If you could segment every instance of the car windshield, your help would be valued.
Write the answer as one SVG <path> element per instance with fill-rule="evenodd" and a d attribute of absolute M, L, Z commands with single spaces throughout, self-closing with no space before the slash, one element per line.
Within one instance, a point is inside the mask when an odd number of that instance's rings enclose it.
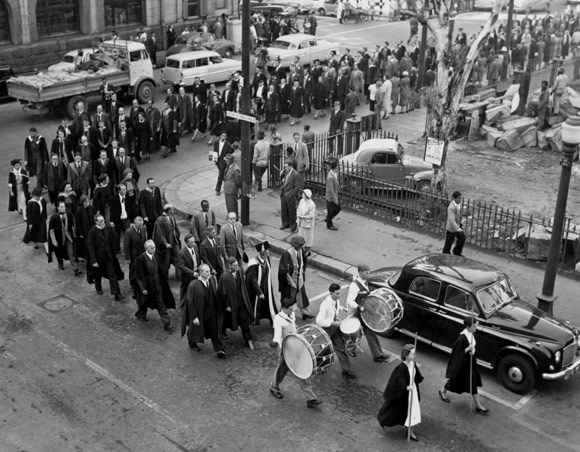
<path fill-rule="evenodd" d="M 168 68 L 170 68 L 179 69 L 180 65 L 180 64 L 179 60 L 173 59 L 168 59 L 170 58 L 166 59 L 165 67 Z"/>
<path fill-rule="evenodd" d="M 397 282 L 402 272 L 400 270 L 396 272 L 389 278 L 389 284 L 390 286 L 394 286 Z"/>
<path fill-rule="evenodd" d="M 477 295 L 484 310 L 488 314 L 498 310 L 501 306 L 509 303 L 518 297 L 516 289 L 508 278 L 504 278 L 496 283 L 478 291 Z"/>
<path fill-rule="evenodd" d="M 289 42 L 285 41 L 281 41 L 277 40 L 272 43 L 270 47 L 272 48 L 287 49 L 289 48 L 290 44 Z"/>

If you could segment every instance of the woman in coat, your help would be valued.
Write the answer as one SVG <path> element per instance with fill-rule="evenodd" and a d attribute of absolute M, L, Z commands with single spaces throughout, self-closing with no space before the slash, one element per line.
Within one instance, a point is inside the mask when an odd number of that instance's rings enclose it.
<path fill-rule="evenodd" d="M 303 190 L 302 198 L 299 203 L 297 210 L 298 229 L 299 228 L 298 234 L 305 239 L 304 251 L 307 257 L 310 255 L 310 250 L 313 245 L 314 228 L 315 224 L 316 206 L 312 199 L 312 191 L 308 189 Z"/>
<path fill-rule="evenodd" d="M 401 362 L 393 371 L 390 378 L 383 395 L 385 400 L 377 416 L 379 423 L 382 427 L 386 426 L 403 425 L 411 431 L 407 433 L 412 440 L 419 441 L 413 432 L 413 427 L 421 422 L 420 397 L 419 389 L 418 385 L 423 381 L 423 377 L 415 363 L 415 346 L 411 344 L 407 344 L 403 346 L 401 354 Z"/>
<path fill-rule="evenodd" d="M 439 391 L 439 397 L 446 403 L 451 402 L 445 394 L 449 391 L 460 394 L 470 392 L 475 404 L 475 409 L 477 413 L 485 414 L 490 411 L 483 407 L 480 402 L 477 388 L 482 386 L 482 381 L 478 370 L 476 358 L 476 341 L 474 336 L 478 323 L 474 317 L 467 317 L 464 321 L 465 328 L 460 334 L 454 344 L 446 372 L 447 381 L 443 389 Z"/>
<path fill-rule="evenodd" d="M 407 113 L 410 107 L 411 97 L 410 80 L 408 72 L 404 71 L 400 80 L 399 87 L 400 96 L 399 103 L 401 107 L 401 113 Z"/>
<path fill-rule="evenodd" d="M 8 182 L 9 184 L 9 211 L 18 211 L 19 214 L 23 214 L 24 221 L 26 221 L 26 209 L 27 203 L 30 198 L 29 189 L 29 177 L 27 171 L 21 168 L 21 163 L 19 159 L 15 159 L 11 161 L 12 169 L 9 174 Z"/>
<path fill-rule="evenodd" d="M 318 79 L 318 83 L 314 86 L 313 91 L 313 105 L 315 112 L 314 119 L 318 119 L 319 113 L 322 117 L 326 115 L 326 107 L 328 104 L 328 89 L 324 81 L 324 77 L 320 76 Z"/>
<path fill-rule="evenodd" d="M 200 96 L 196 95 L 194 96 L 193 117 L 193 127 L 194 131 L 190 141 L 194 142 L 199 132 L 202 134 L 204 139 L 206 134 L 207 128 L 207 113 L 205 105 L 201 102 Z"/>
<path fill-rule="evenodd" d="M 303 90 L 300 86 L 300 80 L 294 80 L 292 89 L 291 93 L 289 114 L 292 119 L 290 125 L 292 126 L 296 123 L 300 123 L 304 112 L 304 99 Z"/>

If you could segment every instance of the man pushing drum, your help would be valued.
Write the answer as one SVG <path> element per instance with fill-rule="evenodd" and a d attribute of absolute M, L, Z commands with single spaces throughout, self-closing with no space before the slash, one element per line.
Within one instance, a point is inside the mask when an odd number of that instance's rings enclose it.
<path fill-rule="evenodd" d="M 280 351 L 279 360 L 271 383 L 270 392 L 275 398 L 282 399 L 283 395 L 279 385 L 282 382 L 289 370 L 281 348 L 285 338 L 289 335 L 297 333 L 294 310 L 295 301 L 284 297 L 281 302 L 281 311 L 277 313 L 273 321 L 274 331 L 273 341 L 270 343 L 271 347 L 279 347 Z M 313 408 L 321 404 L 321 400 L 317 398 L 313 391 L 311 383 L 309 379 L 302 379 L 297 377 L 298 384 L 307 397 L 307 408 Z"/>
<path fill-rule="evenodd" d="M 348 311 L 348 309 L 340 306 L 340 285 L 333 283 L 328 287 L 329 295 L 321 303 L 318 314 L 316 318 L 316 323 L 325 330 L 330 337 L 341 366 L 343 376 L 354 379 L 356 376 L 351 368 L 350 361 L 347 354 L 343 334 L 340 329 L 341 322 L 338 319 L 338 314 L 340 310 Z"/>
<path fill-rule="evenodd" d="M 361 314 L 365 310 L 364 305 L 364 300 L 370 293 L 368 285 L 368 280 L 370 272 L 370 267 L 366 264 L 358 264 L 358 274 L 354 281 L 350 284 L 347 297 L 347 305 L 354 315 L 360 318 Z M 363 331 L 370 349 L 374 361 L 379 363 L 388 362 L 389 357 L 383 353 L 376 333 L 372 330 L 361 320 Z"/>

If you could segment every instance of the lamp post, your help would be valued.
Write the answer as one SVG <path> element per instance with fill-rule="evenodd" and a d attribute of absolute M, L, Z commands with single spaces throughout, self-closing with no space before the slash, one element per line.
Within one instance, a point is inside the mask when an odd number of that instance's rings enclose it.
<path fill-rule="evenodd" d="M 555 281 L 562 243 L 563 228 L 565 217 L 567 200 L 570 182 L 572 164 L 574 155 L 580 143 L 580 116 L 576 115 L 568 118 L 566 122 L 562 124 L 563 157 L 561 161 L 562 169 L 556 204 L 553 224 L 546 269 L 541 293 L 537 295 L 538 301 L 538 308 L 550 314 L 553 314 L 553 302 L 558 298 L 554 293 Z"/>

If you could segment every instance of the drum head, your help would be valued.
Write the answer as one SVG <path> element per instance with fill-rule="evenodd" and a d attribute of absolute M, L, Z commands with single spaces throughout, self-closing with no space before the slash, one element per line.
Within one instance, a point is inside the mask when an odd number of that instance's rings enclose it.
<path fill-rule="evenodd" d="M 373 292 L 366 297 L 363 305 L 365 309 L 361 314 L 362 319 L 369 329 L 378 333 L 384 333 L 395 325 L 396 315 L 393 311 L 394 307 L 400 304 L 398 296 L 391 291 L 380 290 L 377 293 Z"/>
<path fill-rule="evenodd" d="M 349 335 L 357 332 L 361 327 L 361 323 L 360 323 L 359 319 L 352 317 L 351 318 L 347 318 L 343 320 L 340 324 L 340 331 L 344 334 Z"/>
<path fill-rule="evenodd" d="M 285 360 L 288 367 L 298 378 L 305 379 L 309 378 L 312 374 L 314 369 L 314 358 L 311 353 L 309 344 L 302 336 L 295 334 L 290 334 L 283 340 L 282 352 Z"/>

